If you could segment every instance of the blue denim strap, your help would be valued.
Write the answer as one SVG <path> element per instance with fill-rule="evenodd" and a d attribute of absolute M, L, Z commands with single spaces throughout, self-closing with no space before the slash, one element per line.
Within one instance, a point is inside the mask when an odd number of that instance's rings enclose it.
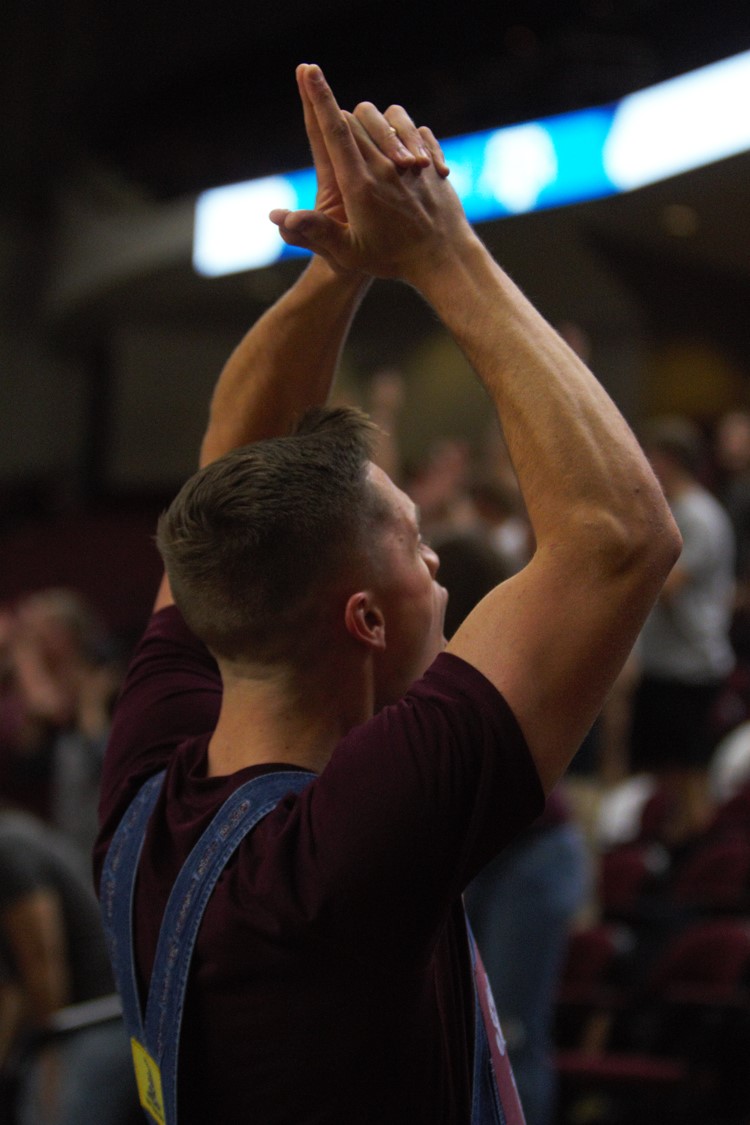
<path fill-rule="evenodd" d="M 190 963 L 202 916 L 218 878 L 244 836 L 289 793 L 303 790 L 316 774 L 294 770 L 266 774 L 245 783 L 228 798 L 189 855 L 176 880 L 165 909 L 153 967 L 144 1022 L 138 992 L 133 943 L 132 913 L 137 867 L 148 818 L 156 802 L 164 773 L 149 780 L 134 799 L 112 840 L 103 870 L 101 896 L 105 930 L 128 1032 L 146 1052 L 144 1056 L 135 1050 L 136 1071 L 140 1057 L 147 1058 L 146 1079 L 150 1081 L 154 1072 L 160 1081 L 159 1095 L 154 1100 L 155 1111 L 150 1111 L 142 1093 L 142 1103 L 152 1119 L 165 1125 L 177 1125 L 177 1072 L 181 1021 Z"/>
<path fill-rule="evenodd" d="M 229 859 L 247 833 L 288 794 L 305 789 L 316 774 L 304 771 L 286 771 L 266 774 L 245 783 L 229 797 L 193 849 L 177 878 L 167 904 L 158 941 L 148 998 L 145 1025 L 146 1046 L 159 1064 L 168 1125 L 177 1122 L 177 1068 L 181 1021 L 190 963 L 199 927 L 211 893 Z"/>
<path fill-rule="evenodd" d="M 136 873 L 148 820 L 155 804 L 163 781 L 165 770 L 148 780 L 139 791 L 124 815 L 111 841 L 103 868 L 100 886 L 100 907 L 109 955 L 123 1007 L 123 1018 L 129 1034 L 140 1041 L 143 1036 L 143 1020 L 132 948 L 132 920 Z"/>

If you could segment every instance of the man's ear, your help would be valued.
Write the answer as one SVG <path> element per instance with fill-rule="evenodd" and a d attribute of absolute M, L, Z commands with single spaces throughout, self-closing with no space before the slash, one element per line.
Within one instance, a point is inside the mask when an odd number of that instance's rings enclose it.
<path fill-rule="evenodd" d="M 345 606 L 345 627 L 353 638 L 371 649 L 380 650 L 385 649 L 385 621 L 382 613 L 373 600 L 370 591 L 361 591 L 350 596 Z"/>

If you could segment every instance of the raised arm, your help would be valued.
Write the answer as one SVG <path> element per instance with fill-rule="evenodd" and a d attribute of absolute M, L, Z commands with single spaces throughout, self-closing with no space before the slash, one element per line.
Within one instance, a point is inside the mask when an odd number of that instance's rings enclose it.
<path fill-rule="evenodd" d="M 481 245 L 468 239 L 442 270 L 418 272 L 413 279 L 446 324 L 483 381 L 496 406 L 538 546 L 529 565 L 485 599 L 454 636 L 450 649 L 481 669 L 506 696 L 522 726 L 545 786 L 551 787 L 560 776 L 597 715 L 679 551 L 680 540 L 659 485 L 624 419 L 592 374 L 501 271 Z"/>
<path fill-rule="evenodd" d="M 305 410 L 326 400 L 351 320 L 371 278 L 355 264 L 348 265 L 315 257 L 298 281 L 250 330 L 226 364 L 214 392 L 208 427 L 201 448 L 201 466 L 240 445 L 287 432 Z M 297 81 L 317 179 L 316 214 L 335 224 L 347 223 L 347 211 L 334 166 L 320 128 L 305 80 L 306 66 L 297 67 Z M 383 125 L 376 139 L 382 156 L 396 174 L 433 164 L 421 136 L 400 108 L 393 107 L 392 120 L 400 126 L 399 131 L 386 121 L 372 105 L 363 111 Z M 447 175 L 447 168 L 439 161 L 440 175 Z"/>
<path fill-rule="evenodd" d="M 481 670 L 505 694 L 525 734 L 544 785 L 549 789 L 562 773 L 597 714 L 679 552 L 680 539 L 655 476 L 624 419 L 592 374 L 500 269 L 470 227 L 450 185 L 430 166 L 396 174 L 370 139 L 374 129 L 371 112 L 343 115 L 318 68 L 308 68 L 305 79 L 348 211 L 346 224 L 324 215 L 274 215 L 289 242 L 303 232 L 306 242 L 340 265 L 407 280 L 428 300 L 467 356 L 497 408 L 537 541 L 535 557 L 523 571 L 494 590 L 456 633 L 449 649 Z M 431 132 L 420 130 L 427 146 L 437 151 Z"/>
<path fill-rule="evenodd" d="M 363 273 L 335 273 L 323 259 L 315 257 L 292 287 L 251 328 L 230 357 L 220 375 L 212 399 L 208 423 L 199 454 L 201 467 L 245 443 L 287 433 L 307 408 L 324 403 L 327 398 L 349 325 L 368 283 Z M 173 601 L 165 575 L 154 608 L 161 608 Z"/>
<path fill-rule="evenodd" d="M 208 423 L 200 451 L 201 467 L 243 444 L 287 433 L 307 409 L 326 402 L 353 316 L 371 281 L 366 271 L 315 255 L 296 283 L 252 327 L 230 357 L 220 375 L 212 399 Z M 322 136 L 305 80 L 305 64 L 297 68 L 297 81 L 317 179 L 316 214 L 335 224 L 346 224 L 347 214 L 333 162 Z M 397 106 L 391 117 L 401 127 L 397 130 L 370 106 L 370 115 L 383 123 L 378 140 L 381 154 L 397 174 L 411 168 L 424 167 L 434 161 L 420 134 Z M 171 603 L 172 595 L 165 575 L 155 603 L 156 610 Z M 449 173 L 441 157 L 436 162 L 440 177 Z M 312 249 L 301 237 L 297 245 Z"/>

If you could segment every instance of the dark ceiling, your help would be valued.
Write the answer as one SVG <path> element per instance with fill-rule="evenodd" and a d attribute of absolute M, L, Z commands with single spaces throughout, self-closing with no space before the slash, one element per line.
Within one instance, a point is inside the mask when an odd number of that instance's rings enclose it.
<path fill-rule="evenodd" d="M 351 106 L 363 97 L 385 104 L 398 100 L 443 136 L 614 99 L 634 89 L 750 47 L 750 10 L 746 4 L 686 3 L 682 0 L 511 0 L 495 5 L 448 2 L 325 0 L 263 5 L 246 0 L 128 0 L 62 0 L 6 0 L 0 15 L 0 34 L 7 56 L 0 71 L 3 111 L 0 138 L 5 167 L 0 186 L 0 199 L 5 211 L 44 212 L 59 180 L 78 166 L 96 163 L 153 199 L 166 199 L 212 185 L 299 165 L 306 157 L 293 77 L 297 61 L 318 61 L 324 66 L 343 104 Z"/>

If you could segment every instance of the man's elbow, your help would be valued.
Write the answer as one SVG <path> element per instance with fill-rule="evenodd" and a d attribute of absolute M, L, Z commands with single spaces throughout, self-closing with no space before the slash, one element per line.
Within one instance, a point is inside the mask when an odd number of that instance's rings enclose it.
<path fill-rule="evenodd" d="M 670 512 L 668 510 L 668 527 L 664 529 L 663 536 L 665 541 L 663 546 L 666 566 L 665 576 L 670 573 L 680 557 L 683 546 L 683 539 L 675 521 Z"/>
<path fill-rule="evenodd" d="M 639 519 L 639 525 L 641 529 L 641 547 L 646 565 L 660 571 L 663 575 L 662 582 L 665 580 L 679 558 L 682 551 L 683 543 L 682 537 L 669 507 L 659 486 L 656 486 L 655 493 L 650 500 L 644 498 L 644 510 Z"/>
<path fill-rule="evenodd" d="M 645 584 L 654 584 L 656 595 L 680 556 L 682 549 L 682 537 L 669 508 L 660 493 L 651 501 L 644 498 L 642 504 L 635 504 L 632 511 L 622 518 L 615 521 L 609 545 L 609 560 L 613 573 L 628 573 Z"/>

